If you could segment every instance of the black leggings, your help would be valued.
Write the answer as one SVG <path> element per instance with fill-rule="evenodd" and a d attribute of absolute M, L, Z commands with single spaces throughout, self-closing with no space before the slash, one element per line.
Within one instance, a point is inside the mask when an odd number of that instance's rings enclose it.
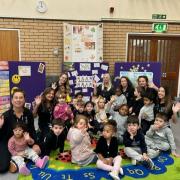
<path fill-rule="evenodd" d="M 8 171 L 10 163 L 11 157 L 11 156 L 8 150 L 7 143 L 1 142 L 0 143 L 0 173 L 4 173 L 4 172 Z"/>

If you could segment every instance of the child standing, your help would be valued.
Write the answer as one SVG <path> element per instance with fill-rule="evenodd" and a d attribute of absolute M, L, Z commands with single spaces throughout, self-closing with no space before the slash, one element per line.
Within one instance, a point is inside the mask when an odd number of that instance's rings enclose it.
<path fill-rule="evenodd" d="M 74 127 L 71 127 L 68 133 L 67 138 L 69 140 L 71 148 L 72 162 L 73 163 L 75 163 L 81 166 L 85 166 L 91 163 L 96 162 L 97 158 L 97 157 L 92 148 L 91 147 L 91 143 L 89 135 L 87 131 L 88 126 L 88 122 L 87 117 L 86 117 L 82 115 L 77 115 L 76 118 L 74 125 Z"/>
<path fill-rule="evenodd" d="M 35 161 L 35 165 L 40 168 L 44 168 L 47 163 L 49 159 L 49 157 L 47 156 L 45 156 L 41 159 L 33 149 L 28 146 L 34 144 L 34 140 L 29 136 L 29 133 L 25 132 L 25 128 L 26 129 L 24 124 L 20 122 L 19 122 L 14 125 L 13 132 L 14 135 L 9 139 L 8 144 L 8 149 L 12 156 L 12 160 L 16 163 L 19 169 L 19 173 L 25 175 L 29 175 L 30 173 L 29 169 L 26 166 L 25 161 L 24 163 L 24 158 L 31 159 L 34 163 Z"/>
<path fill-rule="evenodd" d="M 143 97 L 144 105 L 141 109 L 138 117 L 140 122 L 140 125 L 144 134 L 146 134 L 147 130 L 149 130 L 150 126 L 153 124 L 154 120 L 154 106 L 155 104 L 153 103 L 154 95 L 148 92 L 146 92 Z"/>
<path fill-rule="evenodd" d="M 144 135 L 139 127 L 139 121 L 137 116 L 132 115 L 128 117 L 127 122 L 127 130 L 124 134 L 123 139 L 123 144 L 125 145 L 125 149 L 124 150 L 127 156 L 131 158 L 132 160 L 132 164 L 136 165 L 138 161 L 139 162 L 140 162 L 147 165 L 148 167 L 152 169 L 154 165 L 154 164 L 147 154 L 147 147 L 145 141 Z"/>
<path fill-rule="evenodd" d="M 43 155 L 47 155 L 49 156 L 52 150 L 55 150 L 59 148 L 59 152 L 62 153 L 63 153 L 64 149 L 64 144 L 66 137 L 66 135 L 64 131 L 64 122 L 62 122 L 62 121 L 58 119 L 54 119 L 52 122 L 52 126 L 51 130 L 47 135 L 44 140 L 44 141 L 42 145 L 42 153 Z"/>
<path fill-rule="evenodd" d="M 123 174 L 123 171 L 121 167 L 120 167 L 122 159 L 120 155 L 118 155 L 118 144 L 117 139 L 115 136 L 117 130 L 117 126 L 116 121 L 112 120 L 110 120 L 106 123 L 105 124 L 103 130 L 102 135 L 98 141 L 97 144 L 95 151 L 98 155 L 97 167 L 104 170 L 109 171 L 110 171 L 109 175 L 114 179 L 116 180 L 120 180 L 119 176 L 118 175 L 119 173 Z"/>
<path fill-rule="evenodd" d="M 58 91 L 57 91 L 56 95 L 56 99 L 58 102 L 59 103 L 55 106 L 53 114 L 55 119 L 61 119 L 65 124 L 65 125 L 67 128 L 68 129 L 70 128 L 73 121 L 73 117 L 74 117 L 70 107 L 66 102 L 66 94 L 63 94 Z"/>
<path fill-rule="evenodd" d="M 180 157 L 180 155 L 176 153 L 176 146 L 174 141 L 174 137 L 171 128 L 169 128 L 168 118 L 166 114 L 162 112 L 160 112 L 156 114 L 155 122 L 154 123 L 147 132 L 145 138 L 148 149 L 150 149 L 153 156 L 155 157 L 159 154 L 158 151 L 164 151 L 171 150 L 173 156 L 174 155 L 176 157 Z"/>

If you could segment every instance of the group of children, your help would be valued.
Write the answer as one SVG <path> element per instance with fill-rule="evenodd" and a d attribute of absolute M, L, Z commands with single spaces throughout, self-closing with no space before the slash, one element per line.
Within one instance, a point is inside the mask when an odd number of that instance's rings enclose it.
<path fill-rule="evenodd" d="M 127 156 L 132 159 L 132 164 L 142 163 L 149 168 L 153 168 L 154 165 L 151 159 L 157 157 L 161 151 L 171 150 L 173 155 L 178 156 L 171 128 L 170 128 L 166 114 L 162 112 L 157 113 L 155 117 L 153 112 L 154 104 L 153 100 L 154 98 L 151 93 L 145 93 L 142 98 L 139 86 L 134 91 L 135 99 L 133 105 L 129 108 L 126 98 L 122 93 L 118 87 L 115 92 L 115 93 L 108 102 L 102 96 L 92 96 L 91 101 L 83 102 L 83 93 L 77 93 L 74 98 L 70 101 L 70 95 L 62 88 L 55 93 L 52 88 L 46 89 L 40 97 L 35 97 L 34 115 L 39 115 L 39 125 L 41 137 L 39 139 L 39 144 L 41 148 L 41 154 L 43 158 L 40 158 L 30 146 L 35 142 L 26 131 L 24 125 L 17 122 L 13 129 L 14 134 L 8 143 L 9 150 L 12 155 L 12 160 L 14 160 L 18 166 L 21 174 L 27 175 L 31 172 L 27 168 L 24 162 L 24 158 L 31 159 L 37 167 L 42 168 L 46 165 L 51 151 L 58 149 L 61 154 L 64 150 L 64 146 L 65 140 L 69 141 L 71 150 L 72 162 L 81 166 L 85 166 L 91 163 L 96 163 L 97 167 L 104 170 L 109 171 L 109 175 L 115 180 L 119 180 L 119 173 L 123 174 L 121 163 L 122 159 L 118 151 L 118 145 L 124 145 L 124 151 Z M 91 144 L 91 140 L 95 135 L 98 139 L 95 149 L 94 150 Z M 44 117 L 44 122 L 43 120 L 40 116 Z"/>

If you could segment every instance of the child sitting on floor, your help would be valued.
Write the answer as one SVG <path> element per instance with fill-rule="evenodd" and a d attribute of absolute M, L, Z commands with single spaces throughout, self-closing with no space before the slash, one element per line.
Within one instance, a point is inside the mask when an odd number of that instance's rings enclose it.
<path fill-rule="evenodd" d="M 46 136 L 43 143 L 42 144 L 42 154 L 45 155 L 50 155 L 51 151 L 54 150 L 58 149 L 59 147 L 59 152 L 62 153 L 63 153 L 64 149 L 64 143 L 66 139 L 66 132 L 64 130 L 64 125 L 63 121 L 62 121 L 58 119 L 54 119 L 52 122 L 52 126 L 51 130 Z"/>
<path fill-rule="evenodd" d="M 150 149 L 154 157 L 155 157 L 159 154 L 158 151 L 164 151 L 171 150 L 173 156 L 174 155 L 176 157 L 180 157 L 180 155 L 176 153 L 176 146 L 174 141 L 174 137 L 171 128 L 169 127 L 168 118 L 166 114 L 162 112 L 160 112 L 156 114 L 155 122 L 154 123 L 147 132 L 145 138 L 145 139 L 148 149 Z"/>
<path fill-rule="evenodd" d="M 71 148 L 72 162 L 73 163 L 75 163 L 81 166 L 85 166 L 91 163 L 95 163 L 97 159 L 97 157 L 91 146 L 90 136 L 89 135 L 87 131 L 88 127 L 88 118 L 83 115 L 77 115 L 75 121 L 74 126 L 70 128 L 69 133 L 68 131 L 67 139 L 69 140 Z"/>
<path fill-rule="evenodd" d="M 108 122 L 104 124 L 102 135 L 98 141 L 95 151 L 98 155 L 97 167 L 104 170 L 109 171 L 110 171 L 109 175 L 114 179 L 116 180 L 120 180 L 119 176 L 118 175 L 119 173 L 123 174 L 123 171 L 120 165 L 121 165 L 121 161 L 122 159 L 120 155 L 118 155 L 118 142 L 116 137 L 115 136 L 117 129 L 117 125 L 116 121 L 112 120 L 109 120 Z"/>
<path fill-rule="evenodd" d="M 127 130 L 124 134 L 123 139 L 123 143 L 125 146 L 124 150 L 126 155 L 132 159 L 132 164 L 135 165 L 138 163 L 141 163 L 147 166 L 151 169 L 154 167 L 154 164 L 150 158 L 147 153 L 147 147 L 145 141 L 144 135 L 140 128 L 139 127 L 139 121 L 137 116 L 133 115 L 132 115 L 128 117 L 127 122 Z"/>
<path fill-rule="evenodd" d="M 28 146 L 34 144 L 34 140 L 30 137 L 28 132 L 25 131 L 26 127 L 25 126 L 22 122 L 19 122 L 14 125 L 13 132 L 14 135 L 9 139 L 8 144 L 8 149 L 12 156 L 12 160 L 16 163 L 19 169 L 19 173 L 24 175 L 28 175 L 30 174 L 30 170 L 26 167 L 26 165 L 24 161 L 24 158 L 30 159 L 34 162 L 36 166 L 42 169 L 43 168 L 44 168 L 47 163 L 49 159 L 49 157 L 47 156 L 45 156 L 41 159 L 33 149 Z"/>

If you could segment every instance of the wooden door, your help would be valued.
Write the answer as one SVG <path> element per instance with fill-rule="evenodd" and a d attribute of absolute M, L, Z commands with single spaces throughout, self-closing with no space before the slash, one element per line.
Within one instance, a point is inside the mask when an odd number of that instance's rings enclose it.
<path fill-rule="evenodd" d="M 130 62 L 147 62 L 152 61 L 157 62 L 161 62 L 162 68 L 162 72 L 161 85 L 164 86 L 168 86 L 170 90 L 172 95 L 175 96 L 177 95 L 178 85 L 179 66 L 180 62 L 180 36 L 168 36 L 152 35 L 154 34 L 149 35 L 129 34 L 128 37 L 128 46 L 127 61 Z"/>
<path fill-rule="evenodd" d="M 0 61 L 19 61 L 19 44 L 18 31 L 16 30 L 0 30 Z"/>

